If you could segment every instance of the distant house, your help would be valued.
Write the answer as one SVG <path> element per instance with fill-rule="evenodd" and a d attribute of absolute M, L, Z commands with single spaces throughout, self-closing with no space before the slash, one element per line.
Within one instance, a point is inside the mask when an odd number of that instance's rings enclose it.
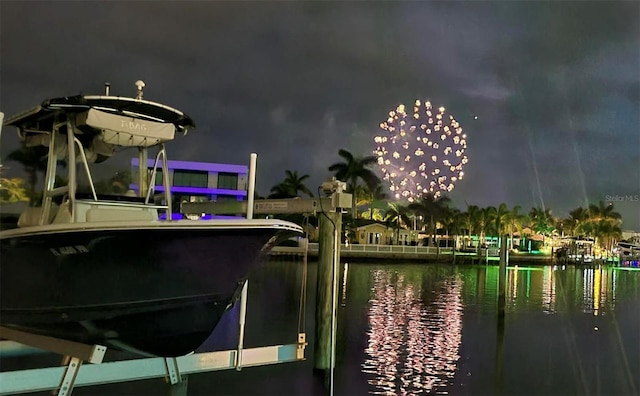
<path fill-rule="evenodd" d="M 418 237 L 418 231 L 412 231 L 401 228 L 397 230 L 393 227 L 388 227 L 386 224 L 370 220 L 358 220 L 356 230 L 356 239 L 355 243 L 362 244 L 384 245 L 399 244 L 403 245 L 408 244 L 417 243 Z"/>

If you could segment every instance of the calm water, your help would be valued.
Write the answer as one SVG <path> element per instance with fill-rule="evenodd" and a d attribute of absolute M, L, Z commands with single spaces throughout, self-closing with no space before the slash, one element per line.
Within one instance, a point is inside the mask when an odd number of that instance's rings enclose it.
<path fill-rule="evenodd" d="M 429 393 L 463 395 L 640 395 L 640 271 L 605 268 L 557 268 L 540 266 L 509 268 L 505 320 L 501 325 L 497 319 L 498 267 L 422 264 L 382 264 L 342 263 L 340 281 L 337 368 L 335 375 L 335 395 L 398 394 Z M 300 283 L 304 271 L 299 261 L 273 261 L 251 276 L 245 347 L 295 343 L 299 324 Z M 304 362 L 194 375 L 189 378 L 189 395 L 239 394 L 266 395 L 311 395 L 324 393 L 318 379 L 313 377 L 313 329 L 316 263 L 310 263 L 308 277 L 306 329 L 309 344 Z M 157 395 L 167 392 L 160 379 L 133 383 L 75 389 L 77 395 L 108 394 Z M 237 309 L 229 312 L 210 345 L 219 349 L 233 348 L 236 342 Z"/>

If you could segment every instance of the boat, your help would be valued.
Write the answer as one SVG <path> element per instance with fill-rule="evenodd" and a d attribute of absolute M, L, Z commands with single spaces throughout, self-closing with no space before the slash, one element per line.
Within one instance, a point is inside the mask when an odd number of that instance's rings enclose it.
<path fill-rule="evenodd" d="M 615 251 L 617 252 L 618 256 L 618 261 L 621 266 L 628 267 L 634 267 L 638 269 L 640 261 L 640 244 L 633 241 L 629 242 L 624 242 L 622 241 L 617 243 Z"/>
<path fill-rule="evenodd" d="M 640 256 L 640 244 L 631 242 L 627 242 L 621 241 L 622 242 L 618 242 L 616 246 L 619 253 L 626 256 Z"/>
<path fill-rule="evenodd" d="M 16 127 L 23 144 L 28 147 L 46 147 L 47 165 L 41 206 L 21 213 L 17 228 L 0 230 L 0 327 L 79 343 L 100 345 L 145 356 L 177 357 L 194 351 L 210 336 L 223 315 L 239 297 L 244 283 L 252 269 L 266 261 L 268 253 L 279 242 L 302 233 L 302 227 L 286 221 L 237 217 L 230 219 L 173 219 L 171 188 L 167 170 L 166 145 L 195 127 L 193 120 L 182 112 L 166 105 L 143 99 L 144 82 L 138 81 L 136 97 L 110 96 L 108 85 L 104 95 L 80 95 L 48 99 L 34 108 L 6 119 L 4 125 Z M 108 161 L 117 150 L 136 149 L 142 165 L 155 152 L 155 165 L 146 172 L 140 171 L 138 194 L 104 195 L 97 194 L 90 164 Z M 162 173 L 163 193 L 154 194 L 157 173 Z M 56 178 L 65 164 L 67 182 L 56 186 Z M 79 178 L 86 179 L 85 192 L 79 185 Z"/>

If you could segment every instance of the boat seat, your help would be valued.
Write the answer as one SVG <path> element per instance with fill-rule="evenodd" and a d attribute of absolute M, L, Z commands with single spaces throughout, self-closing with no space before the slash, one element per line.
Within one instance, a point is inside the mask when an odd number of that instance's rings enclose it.
<path fill-rule="evenodd" d="M 17 223 L 18 227 L 24 227 L 35 226 L 39 225 L 39 221 L 42 211 L 43 207 L 29 207 L 21 213 Z M 51 224 L 58 211 L 58 206 L 52 203 L 50 211 L 49 217 L 45 222 L 45 224 Z"/>
<path fill-rule="evenodd" d="M 68 200 L 65 200 L 59 207 L 54 219 L 53 220 L 53 224 L 67 224 L 72 222 L 72 219 L 70 209 L 70 204 Z"/>

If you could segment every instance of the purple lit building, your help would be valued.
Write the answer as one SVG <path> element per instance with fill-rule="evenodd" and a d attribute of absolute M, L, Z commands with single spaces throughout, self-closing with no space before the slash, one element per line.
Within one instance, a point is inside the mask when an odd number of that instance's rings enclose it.
<path fill-rule="evenodd" d="M 200 202 L 234 200 L 243 201 L 247 196 L 248 174 L 248 166 L 240 165 L 168 160 L 168 165 L 173 201 L 177 203 L 182 202 Z M 154 192 L 159 193 L 164 191 L 161 170 L 157 169 Z M 138 180 L 139 167 L 139 158 L 133 158 L 131 162 L 132 168 L 132 180 Z M 149 158 L 146 169 L 151 170 L 154 164 L 154 160 Z M 139 188 L 138 184 L 131 184 L 129 188 L 137 192 Z"/>

